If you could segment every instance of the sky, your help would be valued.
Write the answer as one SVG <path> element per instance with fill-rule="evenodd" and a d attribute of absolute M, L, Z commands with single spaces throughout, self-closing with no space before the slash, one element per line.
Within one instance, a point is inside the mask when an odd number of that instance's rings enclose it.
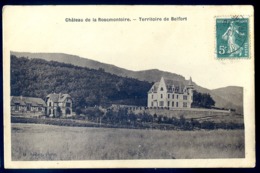
<path fill-rule="evenodd" d="M 43 7 L 36 8 L 26 7 L 4 9 L 4 49 L 7 51 L 65 53 L 87 58 L 101 62 L 115 65 L 127 69 L 137 71 L 141 70 L 154 69 L 176 73 L 182 75 L 187 79 L 191 76 L 194 82 L 204 87 L 211 89 L 228 86 L 243 86 L 252 75 L 253 63 L 253 58 L 237 60 L 236 59 L 220 60 L 216 58 L 215 29 L 215 18 L 220 12 L 224 15 L 235 12 L 236 8 L 230 10 L 207 8 L 200 7 L 195 9 L 190 7 L 185 8 L 159 7 L 111 7 L 89 7 L 87 8 L 76 6 L 72 8 L 66 7 Z M 155 17 L 159 18 L 186 17 L 188 21 L 140 21 L 139 17 L 146 18 Z M 93 18 L 130 18 L 132 22 L 93 22 Z M 91 22 L 70 22 L 66 22 L 66 18 L 82 19 L 83 21 L 87 18 L 91 19 Z"/>

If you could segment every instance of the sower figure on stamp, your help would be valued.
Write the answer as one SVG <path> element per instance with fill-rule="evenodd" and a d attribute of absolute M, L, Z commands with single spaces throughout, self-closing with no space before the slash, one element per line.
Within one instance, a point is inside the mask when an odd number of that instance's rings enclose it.
<path fill-rule="evenodd" d="M 230 53 L 230 56 L 233 56 L 237 54 L 240 56 L 242 55 L 243 47 L 241 47 L 237 44 L 236 43 L 236 34 L 241 35 L 239 36 L 244 36 L 244 33 L 239 32 L 236 26 L 235 26 L 233 21 L 232 21 L 226 32 L 222 35 L 222 39 L 227 40 L 228 48 L 228 53 Z"/>

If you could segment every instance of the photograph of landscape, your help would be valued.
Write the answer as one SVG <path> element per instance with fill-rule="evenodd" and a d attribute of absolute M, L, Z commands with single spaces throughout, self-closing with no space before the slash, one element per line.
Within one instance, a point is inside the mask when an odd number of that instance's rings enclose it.
<path fill-rule="evenodd" d="M 71 55 L 59 53 L 27 53 L 11 52 L 11 88 L 12 160 L 88 160 L 95 159 L 100 160 L 117 159 L 176 159 L 211 158 L 239 158 L 245 156 L 244 145 L 243 98 L 243 88 L 232 86 L 211 90 L 201 87 L 193 82 L 185 79 L 182 75 L 156 70 L 149 70 L 136 72 L 91 60 Z M 179 83 L 188 88 L 191 84 L 193 99 L 191 105 L 185 108 L 181 104 L 186 102 L 182 95 L 189 97 L 189 93 L 167 90 L 166 99 L 157 98 L 165 102 L 165 105 L 147 105 L 149 99 L 148 92 L 162 77 L 175 80 L 175 88 L 181 87 Z M 62 110 L 72 106 L 72 111 L 68 113 Z M 72 105 L 66 105 L 71 98 Z M 154 95 L 162 91 L 152 91 Z M 174 94 L 179 98 L 171 99 Z M 175 106 L 171 105 L 175 100 Z M 170 100 L 167 95 L 171 95 Z M 64 96 L 67 100 L 63 101 Z M 41 102 L 35 99 L 41 99 Z"/>
<path fill-rule="evenodd" d="M 248 37 L 247 57 L 235 57 L 236 53 L 221 59 L 216 56 L 216 18 L 221 15 L 230 16 L 229 24 L 221 23 L 221 33 L 230 30 L 236 20 L 232 18 L 231 12 L 243 15 L 252 14 L 252 9 L 246 6 L 242 8 L 230 7 L 230 12 L 223 7 L 214 8 L 201 6 L 194 7 L 156 6 L 72 6 L 34 6 L 36 7 L 24 6 L 22 7 L 6 7 L 3 11 L 4 41 L 4 115 L 5 167 L 12 168 L 140 168 L 159 167 L 163 168 L 176 167 L 241 167 L 252 166 L 254 161 L 254 76 L 253 37 L 249 34 L 253 32 L 252 18 L 248 16 Z M 220 40 L 221 44 L 229 44 L 226 40 Z"/>

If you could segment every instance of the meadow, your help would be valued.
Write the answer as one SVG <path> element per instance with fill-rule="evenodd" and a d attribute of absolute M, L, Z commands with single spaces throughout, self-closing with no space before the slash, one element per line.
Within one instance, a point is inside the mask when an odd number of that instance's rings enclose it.
<path fill-rule="evenodd" d="M 204 130 L 187 131 L 175 130 L 168 131 L 162 130 L 152 130 L 108 128 L 78 127 L 57 126 L 41 124 L 34 124 L 12 123 L 11 143 L 12 151 L 12 160 L 16 161 L 39 160 L 102 160 L 125 159 L 192 159 L 215 158 L 242 158 L 245 156 L 244 143 L 244 130 L 212 130 L 208 131 Z"/>

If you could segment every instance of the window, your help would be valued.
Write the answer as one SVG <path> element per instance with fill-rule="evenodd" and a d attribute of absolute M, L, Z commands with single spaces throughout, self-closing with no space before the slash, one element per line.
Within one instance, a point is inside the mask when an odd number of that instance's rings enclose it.
<path fill-rule="evenodd" d="M 161 94 L 161 98 L 163 98 L 163 94 Z"/>
<path fill-rule="evenodd" d="M 163 91 L 163 87 L 162 86 L 160 90 Z"/>
<path fill-rule="evenodd" d="M 183 100 L 187 100 L 187 96 L 185 95 L 183 95 Z"/>
<path fill-rule="evenodd" d="M 38 107 L 38 111 L 42 111 L 42 107 Z"/>
<path fill-rule="evenodd" d="M 174 93 L 172 96 L 172 99 L 174 99 Z"/>
<path fill-rule="evenodd" d="M 153 102 L 151 102 L 151 106 L 153 107 Z"/>
<path fill-rule="evenodd" d="M 164 105 L 164 101 L 160 101 L 159 103 L 160 107 L 163 107 Z"/>
<path fill-rule="evenodd" d="M 51 106 L 51 102 L 49 102 L 49 106 Z"/>
<path fill-rule="evenodd" d="M 183 102 L 183 107 L 187 107 L 187 102 Z"/>
<path fill-rule="evenodd" d="M 177 98 L 178 100 L 178 96 L 177 94 Z"/>
<path fill-rule="evenodd" d="M 71 104 L 67 102 L 66 105 L 66 107 L 70 107 L 71 105 Z"/>
<path fill-rule="evenodd" d="M 168 94 L 168 98 L 170 98 L 170 94 Z"/>
<path fill-rule="evenodd" d="M 172 103 L 172 107 L 174 107 L 174 100 Z"/>
<path fill-rule="evenodd" d="M 178 102 L 176 102 L 176 107 L 178 107 Z"/>
<path fill-rule="evenodd" d="M 15 103 L 15 110 L 19 110 L 19 103 Z"/>
<path fill-rule="evenodd" d="M 153 95 L 151 95 L 151 96 L 153 100 Z"/>
<path fill-rule="evenodd" d="M 168 101 L 167 106 L 170 107 L 170 101 Z"/>
<path fill-rule="evenodd" d="M 31 104 L 27 104 L 27 111 L 30 111 L 31 109 Z"/>

